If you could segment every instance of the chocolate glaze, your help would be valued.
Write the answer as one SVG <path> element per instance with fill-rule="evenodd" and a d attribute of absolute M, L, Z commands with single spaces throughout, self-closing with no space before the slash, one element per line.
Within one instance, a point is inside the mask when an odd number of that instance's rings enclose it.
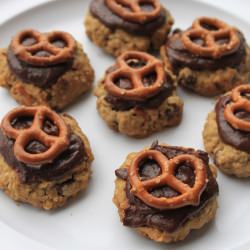
<path fill-rule="evenodd" d="M 166 13 L 164 9 L 162 9 L 161 14 L 155 19 L 149 22 L 142 24 L 131 22 L 124 20 L 109 9 L 105 3 L 105 0 L 92 0 L 90 4 L 90 11 L 93 16 L 97 18 L 106 26 L 113 30 L 116 29 L 121 29 L 126 31 L 127 32 L 137 35 L 145 36 L 150 35 L 155 32 L 155 30 L 162 26 L 166 21 L 167 15 L 166 17 Z"/>
<path fill-rule="evenodd" d="M 224 113 L 225 108 L 231 101 L 231 97 L 227 95 L 228 96 L 222 96 L 218 101 L 216 105 L 215 112 L 216 110 L 216 118 L 218 129 L 219 135 L 221 139 L 224 143 L 228 144 L 237 149 L 245 152 L 250 153 L 250 132 L 247 132 L 239 130 L 234 128 L 225 120 Z M 250 114 L 244 111 L 240 111 L 236 113 L 237 118 L 244 119 L 250 121 Z"/>
<path fill-rule="evenodd" d="M 147 98 L 143 101 L 129 100 L 120 98 L 112 95 L 108 93 L 104 100 L 111 104 L 113 110 L 118 111 L 126 111 L 133 108 L 147 109 L 159 107 L 164 101 L 168 97 L 172 95 L 174 88 L 175 90 L 174 84 L 172 78 L 168 75 L 165 76 L 165 82 L 162 87 L 156 95 Z M 116 80 L 115 84 L 121 88 L 126 89 L 131 89 L 132 85 L 130 79 L 121 77 Z M 153 72 L 148 75 L 144 76 L 143 81 L 144 86 L 149 86 L 155 82 L 156 76 L 155 72 Z M 142 62 L 134 59 L 130 62 L 126 62 L 133 68 L 140 68 L 146 64 Z M 109 73 L 117 69 L 116 66 L 108 68 L 107 73 Z"/>
<path fill-rule="evenodd" d="M 1 154 L 4 158 L 7 164 L 16 171 L 22 183 L 31 183 L 38 182 L 44 180 L 51 181 L 62 177 L 72 170 L 83 161 L 87 159 L 83 142 L 77 135 L 72 132 L 70 133 L 69 140 L 70 142 L 68 148 L 63 152 L 51 163 L 42 164 L 38 165 L 34 165 L 26 164 L 17 160 L 13 152 L 14 140 L 9 138 L 3 133 L 2 129 L 0 129 L 0 150 Z M 32 140 L 26 147 L 26 151 L 33 153 L 37 153 L 46 151 L 47 147 L 38 141 Z M 22 118 L 16 119 L 12 122 L 12 126 L 18 129 L 31 127 L 31 117 L 24 117 Z M 58 129 L 50 120 L 45 120 L 43 130 L 50 135 L 54 135 L 58 134 Z"/>
<path fill-rule="evenodd" d="M 196 151 L 189 148 L 166 146 L 159 145 L 155 143 L 151 147 L 151 149 L 157 150 L 163 153 L 169 159 L 181 154 L 192 154 L 197 156 L 204 162 L 207 167 L 208 183 L 200 198 L 200 204 L 197 206 L 187 206 L 172 210 L 160 210 L 147 205 L 130 192 L 131 186 L 128 179 L 128 172 L 126 168 L 121 168 L 115 171 L 117 177 L 126 181 L 126 186 L 125 191 L 130 205 L 125 210 L 125 215 L 123 221 L 124 225 L 132 227 L 143 227 L 141 226 L 151 227 L 171 233 L 175 231 L 193 216 L 199 213 L 206 205 L 211 198 L 218 194 L 218 185 L 208 166 L 208 161 L 209 161 L 207 153 L 199 150 Z M 159 174 L 160 169 L 156 162 L 148 160 L 140 165 L 140 175 L 143 180 L 155 177 Z M 188 185 L 193 186 L 195 176 L 192 168 L 186 164 L 181 164 L 176 170 L 175 176 Z M 151 194 L 157 197 L 173 197 L 178 195 L 178 192 L 167 186 L 166 186 L 151 190 Z"/>
<path fill-rule="evenodd" d="M 185 67 L 190 68 L 194 70 L 215 70 L 224 68 L 228 67 L 233 68 L 238 68 L 242 62 L 244 62 L 246 55 L 246 44 L 244 36 L 239 32 L 238 34 L 240 41 L 240 46 L 236 51 L 231 54 L 223 56 L 220 58 L 216 59 L 205 57 L 200 56 L 192 53 L 187 50 L 184 46 L 182 42 L 181 37 L 182 31 L 176 30 L 173 35 L 169 37 L 165 47 L 168 58 L 173 68 L 176 72 Z M 202 40 L 197 39 L 194 41 L 198 44 L 202 44 Z M 223 43 L 224 40 L 217 41 Z"/>
<path fill-rule="evenodd" d="M 8 64 L 11 70 L 16 76 L 18 78 L 25 83 L 29 83 L 33 84 L 38 87 L 43 88 L 48 88 L 54 84 L 58 79 L 62 75 L 71 68 L 73 63 L 73 59 L 66 62 L 55 65 L 43 66 L 35 66 L 27 63 L 23 61 L 19 60 L 17 56 L 15 56 L 10 45 L 7 52 L 7 58 Z M 40 55 L 41 57 L 48 56 L 48 52 L 44 51 L 40 51 L 35 55 Z M 58 47 L 63 47 L 62 41 L 57 41 L 53 44 Z M 26 41 L 22 42 L 26 44 Z"/>

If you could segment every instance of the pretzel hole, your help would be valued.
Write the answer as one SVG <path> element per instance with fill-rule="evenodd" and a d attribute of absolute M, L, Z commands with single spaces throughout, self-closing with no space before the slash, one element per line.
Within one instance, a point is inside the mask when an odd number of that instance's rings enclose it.
<path fill-rule="evenodd" d="M 132 89 L 133 87 L 133 85 L 130 79 L 126 77 L 119 77 L 114 80 L 115 85 L 122 89 Z"/>
<path fill-rule="evenodd" d="M 134 58 L 132 59 L 128 59 L 125 61 L 128 66 L 134 69 L 138 69 L 144 67 L 147 63 L 146 61 L 139 59 Z"/>
<path fill-rule="evenodd" d="M 215 25 L 216 24 L 209 23 L 206 21 L 202 21 L 201 19 L 200 23 L 201 27 L 209 31 L 218 31 L 220 28 Z"/>
<path fill-rule="evenodd" d="M 250 122 L 250 113 L 242 109 L 238 109 L 240 110 L 235 110 L 234 113 L 235 116 L 240 119 L 245 121 Z"/>
<path fill-rule="evenodd" d="M 160 167 L 156 161 L 152 159 L 144 159 L 139 163 L 139 167 L 138 171 L 140 178 L 142 181 L 146 180 L 151 179 L 160 175 L 162 172 Z"/>
<path fill-rule="evenodd" d="M 198 36 L 190 36 L 190 40 L 197 45 L 204 47 L 206 46 L 206 43 L 204 39 Z"/>
<path fill-rule="evenodd" d="M 51 53 L 47 51 L 42 50 L 40 51 L 39 51 L 32 53 L 33 56 L 40 57 L 50 57 L 52 54 Z"/>
<path fill-rule="evenodd" d="M 157 76 L 156 72 L 151 72 L 153 73 L 150 73 L 144 76 L 142 80 L 143 85 L 146 87 L 148 87 L 154 84 L 157 78 Z"/>
<path fill-rule="evenodd" d="M 139 4 L 141 11 L 148 13 L 153 12 L 155 8 L 155 6 L 151 3 L 144 1 L 146 2 L 143 2 L 139 3 Z"/>
<path fill-rule="evenodd" d="M 183 162 L 176 166 L 175 170 L 174 175 L 177 179 L 190 186 L 190 187 L 194 187 L 193 186 L 195 182 L 195 175 L 194 170 L 191 164 L 187 162 Z"/>
<path fill-rule="evenodd" d="M 23 46 L 27 46 L 25 47 L 31 46 L 37 43 L 38 41 L 37 42 L 36 38 L 30 36 L 26 36 L 22 39 L 21 43 Z"/>
<path fill-rule="evenodd" d="M 24 129 L 30 128 L 32 125 L 34 117 L 32 116 L 22 116 L 14 118 L 11 122 L 11 126 L 14 128 L 19 130 Z"/>
<path fill-rule="evenodd" d="M 250 91 L 249 93 L 245 92 L 239 94 L 241 95 L 241 96 L 247 100 L 250 100 Z"/>
<path fill-rule="evenodd" d="M 47 118 L 45 118 L 43 122 L 42 130 L 47 134 L 50 135 L 55 136 L 59 136 L 59 129 L 51 119 Z"/>
<path fill-rule="evenodd" d="M 161 186 L 163 187 L 158 187 L 151 190 L 149 193 L 154 196 L 158 198 L 162 197 L 166 198 L 170 198 L 175 197 L 181 195 L 180 193 L 168 186 Z"/>
<path fill-rule="evenodd" d="M 215 38 L 215 40 L 216 44 L 221 45 L 228 44 L 230 42 L 230 38 L 226 36 L 225 37 L 221 37 Z"/>
<path fill-rule="evenodd" d="M 42 153 L 48 150 L 49 148 L 45 145 L 39 141 L 37 140 L 31 140 L 25 147 L 25 151 L 31 154 L 37 154 Z"/>
<path fill-rule="evenodd" d="M 50 43 L 54 46 L 58 48 L 63 48 L 67 47 L 67 42 L 60 38 L 54 38 L 52 39 L 51 39 Z"/>

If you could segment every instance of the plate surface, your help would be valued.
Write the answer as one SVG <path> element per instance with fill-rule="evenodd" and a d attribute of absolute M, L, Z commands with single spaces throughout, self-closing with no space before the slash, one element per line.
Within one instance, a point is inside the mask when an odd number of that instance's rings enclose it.
<path fill-rule="evenodd" d="M 184 99 L 184 115 L 181 125 L 153 135 L 146 139 L 132 139 L 111 131 L 98 115 L 95 106 L 96 99 L 91 93 L 85 96 L 66 111 L 76 118 L 82 129 L 88 136 L 95 156 L 95 160 L 92 166 L 93 174 L 88 190 L 77 199 L 65 208 L 52 212 L 45 212 L 22 204 L 18 206 L 2 192 L 0 192 L 0 221 L 20 233 L 31 239 L 39 242 L 48 247 L 65 249 L 152 249 L 249 249 L 250 245 L 249 233 L 250 229 L 250 215 L 249 180 L 240 180 L 223 175 L 219 173 L 218 180 L 220 186 L 219 207 L 216 219 L 203 229 L 192 233 L 184 242 L 168 245 L 154 243 L 140 236 L 132 230 L 121 225 L 116 208 L 112 202 L 114 186 L 114 170 L 122 163 L 129 152 L 137 151 L 149 144 L 156 139 L 169 144 L 203 148 L 201 134 L 207 114 L 213 107 L 215 99 L 202 98 L 178 89 L 178 93 Z M 113 63 L 114 59 L 104 53 L 90 42 L 85 35 L 83 25 L 83 18 L 88 8 L 89 1 L 76 0 L 72 1 L 62 0 L 44 4 L 22 13 L 14 17 L 0 26 L 0 47 L 6 47 L 13 34 L 24 28 L 36 28 L 42 31 L 48 31 L 58 29 L 67 31 L 74 35 L 77 40 L 81 42 L 90 59 L 96 74 L 96 81 L 101 78 L 106 68 Z M 187 28 L 195 17 L 203 15 L 208 15 L 218 17 L 240 28 L 249 40 L 250 34 L 247 23 L 219 9 L 196 1 L 162 1 L 164 5 L 170 10 L 176 20 L 175 27 Z M 0 119 L 9 110 L 18 105 L 10 97 L 6 90 L 0 89 Z"/>

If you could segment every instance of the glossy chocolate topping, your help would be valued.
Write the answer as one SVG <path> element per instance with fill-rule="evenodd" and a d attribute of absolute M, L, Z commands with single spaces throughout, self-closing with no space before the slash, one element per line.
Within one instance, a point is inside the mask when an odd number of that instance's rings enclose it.
<path fill-rule="evenodd" d="M 143 226 L 156 228 L 170 233 L 175 231 L 189 219 L 199 213 L 206 205 L 211 198 L 218 194 L 218 186 L 208 166 L 208 161 L 209 161 L 207 153 L 202 151 L 178 147 L 162 146 L 155 143 L 151 146 L 152 149 L 160 151 L 169 159 L 181 154 L 194 154 L 204 161 L 207 167 L 208 182 L 206 188 L 201 195 L 200 204 L 197 206 L 187 206 L 172 210 L 158 210 L 147 205 L 130 192 L 131 186 L 128 180 L 128 173 L 127 169 L 123 168 L 116 170 L 116 176 L 126 181 L 126 195 L 129 201 L 129 205 L 125 210 L 125 216 L 123 220 L 124 225 L 132 227 L 139 227 Z M 160 168 L 156 162 L 152 160 L 147 160 L 140 166 L 140 175 L 143 180 L 147 180 L 160 174 Z M 192 167 L 187 164 L 181 164 L 176 170 L 175 176 L 183 182 L 191 186 L 194 184 L 195 176 Z M 167 186 L 166 186 L 151 190 L 151 194 L 157 197 L 173 197 L 179 195 L 176 191 Z"/>
<path fill-rule="evenodd" d="M 7 52 L 7 58 L 8 64 L 11 70 L 16 76 L 18 78 L 22 81 L 26 83 L 31 83 L 38 87 L 43 88 L 47 88 L 54 84 L 58 79 L 62 75 L 72 67 L 73 60 L 55 65 L 43 66 L 35 66 L 27 63 L 18 59 L 14 54 L 10 46 Z M 62 40 L 57 40 L 52 43 L 57 47 L 62 48 L 66 45 Z M 25 45 L 31 45 L 35 42 L 33 38 L 28 38 L 21 42 Z M 44 57 L 48 56 L 48 52 L 44 51 L 40 51 L 35 55 L 39 56 Z"/>
<path fill-rule="evenodd" d="M 92 0 L 90 6 L 90 11 L 92 15 L 100 20 L 103 24 L 111 29 L 121 29 L 133 34 L 138 35 L 146 36 L 151 34 L 155 32 L 156 28 L 157 29 L 165 23 L 166 19 L 166 14 L 165 10 L 162 10 L 160 16 L 155 19 L 147 23 L 143 24 L 141 24 L 124 20 L 109 9 L 105 3 L 105 0 Z M 144 3 L 143 7 L 146 12 L 147 8 L 150 12 L 151 10 L 151 5 L 145 4 Z"/>
<path fill-rule="evenodd" d="M 240 40 L 240 45 L 237 51 L 230 54 L 217 59 L 208 58 L 196 55 L 186 50 L 182 42 L 181 37 L 182 32 L 180 30 L 176 30 L 173 35 L 169 37 L 165 47 L 168 58 L 174 70 L 177 71 L 185 67 L 195 70 L 215 70 L 224 68 L 229 67 L 234 68 L 238 68 L 245 58 L 246 54 L 246 45 L 245 40 L 243 36 L 240 32 L 238 33 Z M 200 38 L 193 41 L 198 44 L 202 44 L 203 42 Z M 224 43 L 226 39 L 222 39 L 217 41 L 219 43 Z"/>
<path fill-rule="evenodd" d="M 148 98 L 145 97 L 145 100 L 143 101 L 127 100 L 116 97 L 108 93 L 106 97 L 105 98 L 106 101 L 111 104 L 113 110 L 120 111 L 126 111 L 133 108 L 142 108 L 140 109 L 147 108 L 156 108 L 160 106 L 166 98 L 172 95 L 174 88 L 175 90 L 174 84 L 172 78 L 168 75 L 166 75 L 165 83 L 164 83 L 162 87 L 156 95 Z M 121 77 L 116 80 L 115 84 L 121 88 L 126 89 L 131 89 L 132 85 L 130 79 L 128 78 Z M 156 74 L 157 73 L 153 72 L 148 75 L 146 75 L 143 79 L 143 83 L 145 86 L 149 86 L 155 82 L 156 76 Z M 137 68 L 141 67 L 145 65 L 146 64 L 142 62 L 135 59 L 134 59 L 127 63 L 131 66 L 129 67 Z M 116 68 L 115 66 L 108 68 L 107 72 L 111 72 L 117 69 Z"/>
<path fill-rule="evenodd" d="M 14 154 L 13 150 L 14 140 L 9 138 L 5 135 L 0 128 L 0 151 L 8 165 L 16 171 L 22 183 L 32 183 L 37 182 L 42 180 L 46 180 L 50 181 L 62 177 L 72 170 L 83 161 L 86 160 L 86 156 L 83 142 L 77 135 L 71 132 L 69 137 L 70 143 L 67 149 L 63 152 L 51 163 L 44 164 L 38 165 L 29 165 L 21 162 L 17 160 Z M 22 118 L 13 119 L 12 126 L 17 129 L 27 128 L 31 126 L 32 122 L 32 117 L 22 117 Z M 46 151 L 47 147 L 38 141 L 34 140 L 28 144 L 26 148 L 27 152 L 32 153 L 38 153 Z M 52 135 L 58 135 L 58 129 L 50 120 L 46 120 L 43 125 L 43 129 L 47 134 Z"/>
<path fill-rule="evenodd" d="M 250 153 L 250 132 L 247 132 L 239 130 L 234 128 L 225 120 L 224 116 L 224 112 L 226 105 L 230 103 L 232 97 L 228 96 L 222 96 L 219 100 L 216 105 L 215 112 L 216 110 L 216 118 L 218 129 L 219 134 L 221 139 L 224 143 L 228 144 L 237 149 L 245 152 Z M 250 121 L 250 113 L 243 111 L 239 111 L 234 114 L 239 118 L 249 121 Z"/>

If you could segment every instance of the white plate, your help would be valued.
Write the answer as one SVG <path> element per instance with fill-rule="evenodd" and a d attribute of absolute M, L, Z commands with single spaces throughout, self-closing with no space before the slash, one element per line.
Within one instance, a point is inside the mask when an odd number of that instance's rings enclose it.
<path fill-rule="evenodd" d="M 215 220 L 203 229 L 193 233 L 182 243 L 167 245 L 154 243 L 138 235 L 134 230 L 121 225 L 116 208 L 112 202 L 114 186 L 114 170 L 122 163 L 129 152 L 139 150 L 150 143 L 155 139 L 174 145 L 190 146 L 196 148 L 203 148 L 201 135 L 204 122 L 208 112 L 213 108 L 214 99 L 202 98 L 183 91 L 179 88 L 179 92 L 185 103 L 183 121 L 179 127 L 168 129 L 160 133 L 155 134 L 146 139 L 135 140 L 114 132 L 110 130 L 97 114 L 95 106 L 96 98 L 90 94 L 84 97 L 77 103 L 66 110 L 77 119 L 81 127 L 89 138 L 95 157 L 93 168 L 93 175 L 87 192 L 65 208 L 52 212 L 45 212 L 23 204 L 18 206 L 1 191 L 0 196 L 0 221 L 20 233 L 31 239 L 39 242 L 44 246 L 61 249 L 146 249 L 250 249 L 250 214 L 249 181 L 232 178 L 220 174 L 218 179 L 220 188 L 219 202 L 220 206 Z M 113 63 L 113 59 L 89 42 L 84 33 L 83 26 L 83 18 L 88 7 L 88 1 L 77 0 L 73 1 L 62 0 L 43 4 L 14 17 L 0 26 L 0 47 L 7 46 L 13 34 L 24 28 L 36 28 L 42 31 L 48 31 L 56 29 L 66 30 L 74 35 L 76 39 L 83 43 L 84 49 L 89 56 L 96 73 L 96 81 L 100 78 L 107 67 Z M 250 34 L 247 23 L 221 10 L 211 6 L 193 1 L 163 1 L 176 19 L 175 27 L 187 27 L 195 17 L 202 15 L 216 16 L 240 28 L 249 40 Z M 1 117 L 9 110 L 17 105 L 10 97 L 6 90 L 0 89 L 0 96 L 1 101 L 0 112 Z"/>

